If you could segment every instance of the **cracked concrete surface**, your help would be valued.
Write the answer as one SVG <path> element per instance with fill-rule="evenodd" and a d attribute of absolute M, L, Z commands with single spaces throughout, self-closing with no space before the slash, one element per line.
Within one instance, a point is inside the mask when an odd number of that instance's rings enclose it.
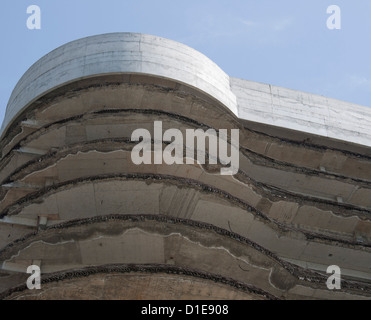
<path fill-rule="evenodd" d="M 287 89 L 231 78 L 207 58 L 192 49 L 165 39 L 137 34 L 113 34 L 82 39 L 67 45 L 61 56 L 50 55 L 36 63 L 21 79 L 10 100 L 2 129 L 0 169 L 0 297 L 12 299 L 103 299 L 128 298 L 307 299 L 371 299 L 371 174 L 370 127 L 365 124 L 371 113 L 362 107 Z M 240 171 L 234 176 L 220 176 L 218 165 L 134 165 L 129 154 L 135 145 L 130 141 L 131 133 L 139 127 L 152 132 L 154 121 L 162 121 L 164 130 L 175 127 L 184 133 L 186 129 L 240 129 Z M 34 261 L 41 261 L 43 289 L 36 294 L 25 290 L 26 268 Z M 335 264 L 342 268 L 342 289 L 336 292 L 326 289 L 326 267 Z M 83 75 L 64 61 L 71 55 L 75 65 L 84 53 L 90 62 L 83 66 Z M 111 62 L 104 52 L 109 47 L 126 60 Z M 139 64 L 126 63 L 134 56 L 141 59 Z M 119 282 L 131 289 L 125 292 L 119 291 Z"/>

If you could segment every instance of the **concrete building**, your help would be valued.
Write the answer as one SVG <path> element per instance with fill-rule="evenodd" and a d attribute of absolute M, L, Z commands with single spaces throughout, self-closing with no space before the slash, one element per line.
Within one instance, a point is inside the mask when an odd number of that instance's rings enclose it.
<path fill-rule="evenodd" d="M 230 77 L 206 56 L 182 44 L 154 36 L 130 33 L 115 33 L 90 37 L 71 42 L 49 53 L 34 64 L 21 78 L 10 97 L 1 131 L 0 194 L 0 297 L 6 299 L 326 299 L 371 299 L 371 109 L 325 97 Z M 130 157 L 134 144 L 130 139 L 133 131 L 141 127 L 153 132 L 155 121 L 162 121 L 164 129 L 239 129 L 239 172 L 232 176 L 218 174 L 218 165 L 159 164 L 135 165 Z M 41 290 L 28 290 L 26 268 L 31 265 L 41 266 Z M 341 268 L 341 290 L 329 290 L 326 284 L 329 275 L 325 272 L 332 264 Z"/>

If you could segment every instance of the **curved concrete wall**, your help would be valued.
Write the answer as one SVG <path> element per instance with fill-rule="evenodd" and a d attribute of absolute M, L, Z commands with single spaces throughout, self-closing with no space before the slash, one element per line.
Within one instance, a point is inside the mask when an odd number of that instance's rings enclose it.
<path fill-rule="evenodd" d="M 98 75 L 122 73 L 138 73 L 171 79 L 188 85 L 209 95 L 220 102 L 241 119 L 316 135 L 366 146 L 371 146 L 371 108 L 361 106 L 312 94 L 230 77 L 213 62 L 201 53 L 183 44 L 155 36 L 133 33 L 112 33 L 89 37 L 73 41 L 54 50 L 39 60 L 25 73 L 16 86 L 9 100 L 4 120 L 0 131 L 2 138 L 13 119 L 44 94 L 67 83 Z"/>
<path fill-rule="evenodd" d="M 132 33 L 112 33 L 88 37 L 71 42 L 56 49 L 37 61 L 22 77 L 13 91 L 8 103 L 5 118 L 1 130 L 2 135 L 14 117 L 25 109 L 31 103 L 47 92 L 69 82 L 98 75 L 117 73 L 136 73 L 152 75 L 172 79 L 189 85 L 208 94 L 222 103 L 237 115 L 237 107 L 236 98 L 230 88 L 229 76 L 225 73 L 211 60 L 199 52 L 183 44 L 155 36 Z"/>
<path fill-rule="evenodd" d="M 371 298 L 371 165 L 370 148 L 328 138 L 336 127 L 348 141 L 359 136 L 367 143 L 367 108 L 358 107 L 351 113 L 352 105 L 296 91 L 230 78 L 207 58 L 183 45 L 159 38 L 134 34 L 109 34 L 76 41 L 54 51 L 35 64 L 23 77 L 14 92 L 7 114 L 6 129 L 0 143 L 0 300 L 8 292 L 24 287 L 30 260 L 41 266 L 48 280 L 72 280 L 76 289 L 71 293 L 81 297 L 81 274 L 125 272 L 151 265 L 147 272 L 176 272 L 180 290 L 184 287 L 184 270 L 198 279 L 231 279 L 228 294 L 242 284 L 248 290 L 252 286 L 260 290 L 265 298 L 309 299 Z M 187 129 L 239 129 L 239 172 L 232 176 L 220 176 L 219 166 L 188 164 L 137 165 L 130 158 L 134 145 L 130 140 L 133 131 L 142 127 L 153 133 L 155 121 L 163 121 L 162 129 L 178 128 L 184 137 Z M 342 272 L 342 290 L 336 293 L 327 291 L 325 271 L 329 265 L 338 265 Z M 330 117 L 330 103 L 334 109 L 348 108 L 349 116 Z M 238 116 L 225 102 L 236 93 Z M 159 285 L 154 292 L 163 290 Z M 355 134 L 346 136 L 352 129 Z"/>

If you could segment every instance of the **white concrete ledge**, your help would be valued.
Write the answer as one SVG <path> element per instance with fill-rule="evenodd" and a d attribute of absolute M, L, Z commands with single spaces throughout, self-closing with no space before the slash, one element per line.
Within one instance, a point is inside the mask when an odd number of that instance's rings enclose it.
<path fill-rule="evenodd" d="M 54 50 L 35 63 L 22 77 L 16 86 L 9 100 L 1 132 L 2 139 L 7 129 L 14 119 L 32 103 L 46 93 L 63 85 L 77 80 L 105 74 L 133 73 L 151 75 L 181 82 L 197 89 L 213 97 L 224 105 L 237 116 L 242 119 L 317 135 L 367 146 L 371 146 L 371 108 L 307 93 L 230 77 L 206 56 L 183 44 L 155 36 L 132 33 L 113 33 L 89 37 L 74 41 Z"/>
<path fill-rule="evenodd" d="M 371 146 L 371 108 L 321 96 L 285 88 L 234 78 L 230 78 L 232 91 L 236 94 L 238 106 L 238 114 L 240 118 L 251 121 L 299 131 L 358 144 L 367 146 Z"/>
<path fill-rule="evenodd" d="M 17 84 L 10 97 L 1 131 L 3 135 L 11 121 L 29 105 L 44 94 L 67 83 L 77 80 L 105 74 L 128 73 L 135 73 L 152 75 L 178 81 L 191 86 L 209 95 L 218 100 L 237 115 L 237 105 L 235 96 L 230 89 L 229 76 L 225 73 L 211 60 L 199 52 L 183 44 L 155 36 L 132 33 L 112 33 L 88 37 L 68 43 L 54 50 L 39 60 L 25 73 Z"/>

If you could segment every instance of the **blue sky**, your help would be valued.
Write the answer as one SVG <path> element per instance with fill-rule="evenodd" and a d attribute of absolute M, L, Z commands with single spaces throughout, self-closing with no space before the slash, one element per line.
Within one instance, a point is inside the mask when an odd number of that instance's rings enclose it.
<path fill-rule="evenodd" d="M 86 36 L 110 32 L 137 32 L 157 35 L 184 43 L 200 51 L 217 63 L 223 70 L 231 76 L 314 93 L 371 107 L 371 0 L 282 0 L 196 0 L 179 1 L 175 0 L 137 0 L 133 1 L 117 0 L 1 0 L 0 32 L 1 36 L 0 65 L 0 121 L 2 121 L 7 102 L 14 87 L 21 76 L 31 65 L 48 52 L 65 43 Z M 34 4 L 41 8 L 41 30 L 30 30 L 26 27 L 27 7 Z M 326 11 L 329 5 L 338 5 L 341 9 L 341 30 L 329 30 L 325 24 L 329 15 Z"/>

